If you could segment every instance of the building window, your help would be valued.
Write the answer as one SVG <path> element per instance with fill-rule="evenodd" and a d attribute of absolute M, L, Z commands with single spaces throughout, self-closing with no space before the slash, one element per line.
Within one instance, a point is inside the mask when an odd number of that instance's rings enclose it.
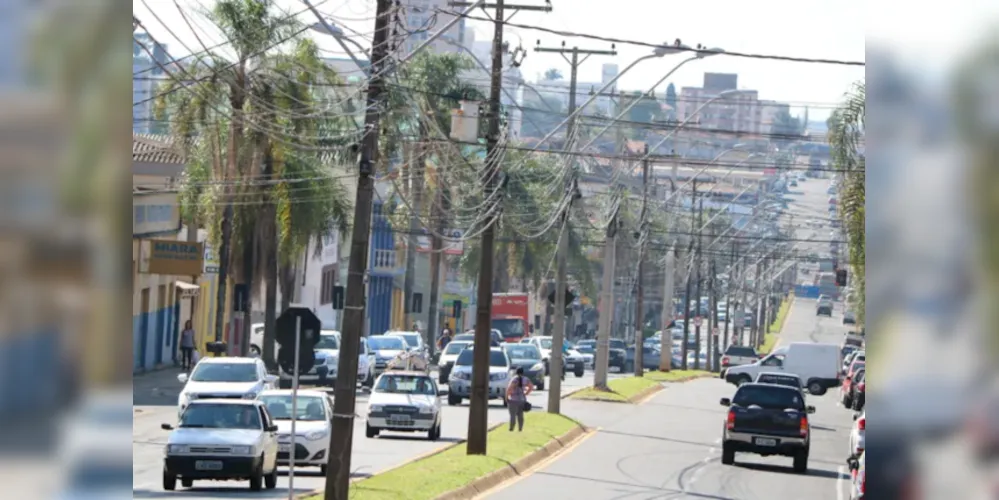
<path fill-rule="evenodd" d="M 336 284 L 336 265 L 328 265 L 323 267 L 320 288 L 320 305 L 332 304 L 333 300 L 333 291 Z"/>

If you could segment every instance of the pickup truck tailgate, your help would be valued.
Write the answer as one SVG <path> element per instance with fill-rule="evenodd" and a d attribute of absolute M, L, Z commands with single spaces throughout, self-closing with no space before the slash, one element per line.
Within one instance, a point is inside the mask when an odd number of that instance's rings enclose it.
<path fill-rule="evenodd" d="M 779 436 L 796 437 L 800 436 L 800 426 L 801 418 L 806 415 L 800 411 L 792 409 L 783 410 L 765 409 L 755 406 L 744 407 L 734 406 L 730 409 L 735 413 L 735 421 L 732 431 L 739 433 L 744 433 Z"/>

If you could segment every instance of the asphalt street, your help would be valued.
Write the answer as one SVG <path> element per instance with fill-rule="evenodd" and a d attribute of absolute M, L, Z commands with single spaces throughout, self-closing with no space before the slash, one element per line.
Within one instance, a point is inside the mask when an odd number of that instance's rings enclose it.
<path fill-rule="evenodd" d="M 175 423 L 177 397 L 182 386 L 176 379 L 176 369 L 135 377 L 133 387 L 133 498 L 163 498 L 181 495 L 185 498 L 199 499 L 216 498 L 286 498 L 289 485 L 284 467 L 276 490 L 249 492 L 247 482 L 196 482 L 191 490 L 179 488 L 178 492 L 167 492 L 162 489 L 162 474 L 163 452 L 169 431 L 160 430 L 161 423 Z M 464 439 L 467 434 L 468 404 L 466 400 L 461 406 L 451 407 L 444 403 L 442 437 L 438 442 L 429 442 L 423 434 L 392 433 L 373 439 L 365 438 L 363 420 L 358 420 L 355 427 L 352 467 L 355 477 L 365 477 L 399 465 L 415 458 Z M 314 468 L 296 468 L 295 486 L 296 492 L 305 493 L 324 487 L 325 478 Z M 588 371 L 580 379 L 569 373 L 563 384 L 563 392 L 592 385 L 593 371 Z M 491 404 L 488 417 L 490 424 L 508 421 L 508 414 L 498 401 Z M 529 399 L 538 410 L 547 407 L 548 390 L 535 392 Z M 368 394 L 363 391 L 358 391 L 357 415 L 366 414 Z"/>
<path fill-rule="evenodd" d="M 732 396 L 735 388 L 719 379 L 702 379 L 682 384 L 672 384 L 643 405 L 629 406 L 593 402 L 565 406 L 565 413 L 598 430 L 554 461 L 521 479 L 486 496 L 492 500 L 536 498 L 558 492 L 557 498 L 613 499 L 675 499 L 684 498 L 749 500 L 810 499 L 848 499 L 848 472 L 845 467 L 852 413 L 838 405 L 835 389 L 820 397 L 810 396 L 808 402 L 818 410 L 812 417 L 812 441 L 808 474 L 793 474 L 790 458 L 737 454 L 735 466 L 720 465 L 720 439 L 727 409 L 718 404 L 719 398 Z M 815 300 L 796 300 L 785 326 L 781 342 L 840 342 L 844 331 L 839 307 L 832 318 L 815 316 Z M 603 413 L 593 408 L 603 406 Z"/>

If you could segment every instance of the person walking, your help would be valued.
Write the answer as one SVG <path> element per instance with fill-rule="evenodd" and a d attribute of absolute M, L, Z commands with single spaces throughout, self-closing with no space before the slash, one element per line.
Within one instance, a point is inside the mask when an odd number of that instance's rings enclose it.
<path fill-rule="evenodd" d="M 517 368 L 516 375 L 510 382 L 506 390 L 506 397 L 510 418 L 509 431 L 513 431 L 516 423 L 519 432 L 523 430 L 524 420 L 524 414 L 527 403 L 527 396 L 534 390 L 534 386 L 530 380 L 524 377 L 524 368 Z"/>
<path fill-rule="evenodd" d="M 186 320 L 184 329 L 181 333 L 180 340 L 180 347 L 182 355 L 182 369 L 188 371 L 193 368 L 193 353 L 195 346 L 194 332 L 191 320 Z"/>
<path fill-rule="evenodd" d="M 438 340 L 438 350 L 443 351 L 447 346 L 451 342 L 452 338 L 451 332 L 449 328 L 445 327 L 442 331 L 441 336 Z"/>

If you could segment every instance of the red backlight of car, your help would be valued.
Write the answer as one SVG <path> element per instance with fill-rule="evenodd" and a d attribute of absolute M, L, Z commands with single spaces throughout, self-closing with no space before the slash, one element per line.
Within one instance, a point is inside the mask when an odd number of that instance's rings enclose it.
<path fill-rule="evenodd" d="M 727 357 L 723 357 L 721 361 L 722 366 L 728 367 L 726 366 L 728 366 L 730 362 L 730 358 L 726 356 Z"/>
<path fill-rule="evenodd" d="M 800 420 L 800 424 L 799 431 L 801 437 L 807 437 L 809 428 L 808 421 L 807 417 L 802 416 Z"/>
<path fill-rule="evenodd" d="M 735 419 L 736 419 L 735 412 L 734 410 L 730 410 L 728 413 L 727 419 L 727 423 L 726 425 L 728 430 L 730 430 L 734 429 Z"/>
<path fill-rule="evenodd" d="M 866 417 L 862 417 L 857 420 L 857 422 L 858 430 L 862 430 L 862 431 L 866 430 Z"/>

